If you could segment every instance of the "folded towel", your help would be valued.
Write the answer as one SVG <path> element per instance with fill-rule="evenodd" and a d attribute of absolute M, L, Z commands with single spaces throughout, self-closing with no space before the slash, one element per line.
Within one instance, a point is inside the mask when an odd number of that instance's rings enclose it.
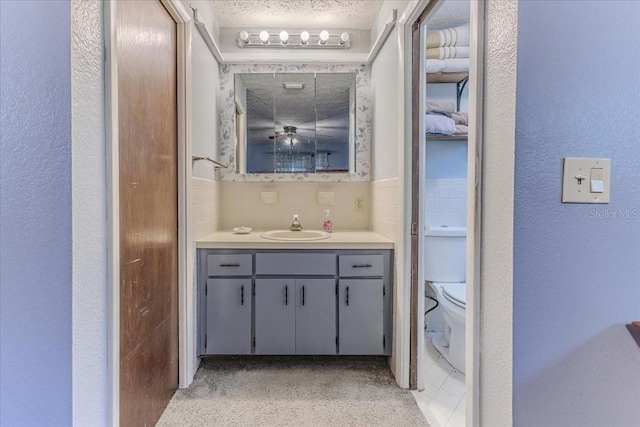
<path fill-rule="evenodd" d="M 455 133 L 456 129 L 455 122 L 451 119 L 443 115 L 435 114 L 426 114 L 425 127 L 427 133 L 435 134 L 439 134 L 450 135 Z"/>
<path fill-rule="evenodd" d="M 442 114 L 450 117 L 456 108 L 456 102 L 453 100 L 426 100 L 426 114 Z"/>
<path fill-rule="evenodd" d="M 469 46 L 469 24 L 460 26 L 427 33 L 426 46 L 427 48 L 431 48 L 453 46 Z"/>
<path fill-rule="evenodd" d="M 447 59 L 443 60 L 433 59 L 426 59 L 426 73 L 451 72 L 460 72 L 469 70 L 469 58 L 456 58 L 454 59 Z"/>
<path fill-rule="evenodd" d="M 468 134 L 468 126 L 464 125 L 456 124 L 455 126 L 456 132 L 455 130 L 455 134 Z"/>
<path fill-rule="evenodd" d="M 453 47 L 448 47 L 428 48 L 426 51 L 426 59 L 437 59 L 444 60 L 442 59 L 461 58 L 469 58 L 469 46 L 455 46 Z"/>
<path fill-rule="evenodd" d="M 456 125 L 463 125 L 467 126 L 468 124 L 468 113 L 458 112 L 452 112 L 450 116 L 454 121 L 455 121 Z"/>

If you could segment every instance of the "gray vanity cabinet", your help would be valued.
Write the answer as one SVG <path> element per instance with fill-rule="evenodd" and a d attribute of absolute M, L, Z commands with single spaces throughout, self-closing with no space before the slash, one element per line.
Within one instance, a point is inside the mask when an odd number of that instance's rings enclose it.
<path fill-rule="evenodd" d="M 296 353 L 295 338 L 296 323 L 295 316 L 295 279 L 269 279 L 257 278 L 255 282 L 255 354 L 271 354 L 284 355 Z"/>
<path fill-rule="evenodd" d="M 389 250 L 265 250 L 257 249 L 219 250 L 207 249 L 199 251 L 199 294 L 205 298 L 199 298 L 199 346 L 201 355 L 228 354 L 285 355 L 391 355 L 391 341 L 393 252 Z"/>
<path fill-rule="evenodd" d="M 339 331 L 339 353 L 347 355 L 367 355 L 390 354 L 387 338 L 390 334 L 389 322 L 390 316 L 390 303 L 385 284 L 390 282 L 390 272 L 388 254 L 374 254 L 370 253 L 350 254 L 339 255 L 339 288 L 338 297 Z"/>
<path fill-rule="evenodd" d="M 339 348 L 340 354 L 351 355 L 376 355 L 385 353 L 383 281 L 382 279 L 341 279 L 339 285 L 339 314 L 340 318 L 339 329 Z"/>
<path fill-rule="evenodd" d="M 336 290 L 335 279 L 296 279 L 296 324 L 295 337 L 296 354 L 315 355 L 321 355 L 336 354 Z"/>
<path fill-rule="evenodd" d="M 206 305 L 207 309 L 206 326 L 206 332 L 204 346 L 205 352 L 209 354 L 251 354 L 252 347 L 251 338 L 252 283 L 251 278 L 209 278 L 206 285 Z"/>

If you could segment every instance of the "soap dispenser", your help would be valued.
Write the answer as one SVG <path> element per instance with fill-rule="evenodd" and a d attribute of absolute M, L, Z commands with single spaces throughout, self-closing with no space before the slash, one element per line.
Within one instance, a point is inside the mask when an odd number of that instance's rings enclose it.
<path fill-rule="evenodd" d="M 330 218 L 330 212 L 329 210 L 325 210 L 325 218 L 323 222 L 323 230 L 329 233 L 331 233 L 333 228 L 333 224 L 331 219 Z"/>

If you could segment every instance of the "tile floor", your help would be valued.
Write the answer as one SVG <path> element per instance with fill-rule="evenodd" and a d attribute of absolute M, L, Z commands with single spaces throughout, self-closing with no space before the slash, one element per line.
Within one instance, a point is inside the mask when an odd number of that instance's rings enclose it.
<path fill-rule="evenodd" d="M 465 375 L 454 369 L 440 353 L 431 345 L 431 337 L 429 334 L 426 338 L 425 351 L 425 364 L 424 369 L 425 390 L 418 392 L 412 391 L 419 407 L 432 427 L 465 427 Z"/>

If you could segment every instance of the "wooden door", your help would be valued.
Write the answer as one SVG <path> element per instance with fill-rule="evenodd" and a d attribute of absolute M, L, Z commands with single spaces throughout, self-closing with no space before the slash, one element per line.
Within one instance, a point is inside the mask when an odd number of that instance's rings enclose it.
<path fill-rule="evenodd" d="M 118 1 L 116 17 L 118 79 L 120 232 L 120 425 L 125 426 L 155 425 L 178 385 L 178 333 L 177 154 L 177 67 L 176 24 L 159 0 L 135 1 Z"/>

